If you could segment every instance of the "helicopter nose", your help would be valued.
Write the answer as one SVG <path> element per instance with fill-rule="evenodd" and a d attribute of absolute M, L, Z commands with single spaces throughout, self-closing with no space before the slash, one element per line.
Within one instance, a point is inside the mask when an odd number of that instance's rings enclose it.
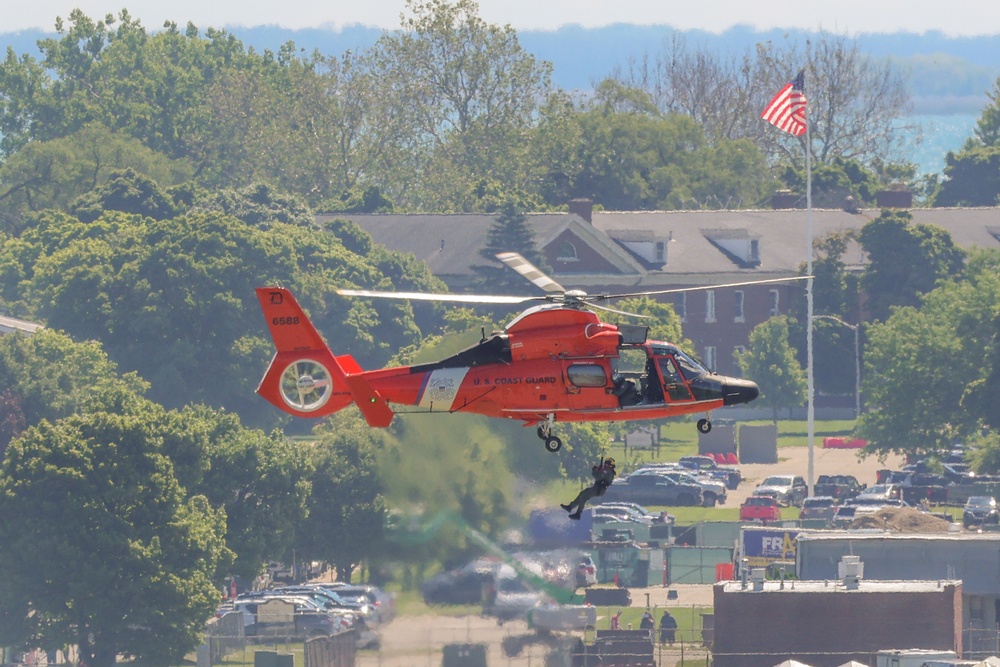
<path fill-rule="evenodd" d="M 756 399 L 759 395 L 759 388 L 757 384 L 749 380 L 740 378 L 726 377 L 724 383 L 723 393 L 724 405 L 736 405 L 749 403 Z"/>

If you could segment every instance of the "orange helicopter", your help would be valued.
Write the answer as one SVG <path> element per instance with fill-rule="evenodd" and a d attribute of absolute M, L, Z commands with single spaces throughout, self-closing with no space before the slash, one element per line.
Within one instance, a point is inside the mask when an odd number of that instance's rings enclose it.
<path fill-rule="evenodd" d="M 647 326 L 603 323 L 591 307 L 639 317 L 596 303 L 624 298 L 803 279 L 794 277 L 702 287 L 610 295 L 590 295 L 563 287 L 516 253 L 500 253 L 498 259 L 544 290 L 546 294 L 534 297 L 337 290 L 343 296 L 502 304 L 541 302 L 518 315 L 503 330 L 481 338 L 477 344 L 438 362 L 365 371 L 350 355 L 333 355 L 290 291 L 276 286 L 255 289 L 277 350 L 256 392 L 281 410 L 298 417 L 324 417 L 354 403 L 370 426 L 387 427 L 395 414 L 391 405 L 412 406 L 422 412 L 469 413 L 524 421 L 525 426 L 537 426 L 537 433 L 551 453 L 559 450 L 563 442 L 553 434 L 554 422 L 617 421 L 657 419 L 710 411 L 725 406 L 749 403 L 758 397 L 759 389 L 753 381 L 715 374 L 673 344 L 647 340 Z M 699 432 L 709 433 L 712 423 L 705 417 L 697 422 Z"/>

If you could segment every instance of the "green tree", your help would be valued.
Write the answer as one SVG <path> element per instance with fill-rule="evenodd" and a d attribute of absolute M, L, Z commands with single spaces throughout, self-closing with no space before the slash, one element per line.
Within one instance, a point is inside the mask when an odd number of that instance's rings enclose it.
<path fill-rule="evenodd" d="M 0 216 L 8 230 L 17 233 L 23 230 L 26 217 L 32 213 L 51 208 L 65 209 L 77 198 L 97 188 L 103 188 L 113 173 L 127 169 L 168 186 L 190 178 L 193 172 L 185 162 L 170 159 L 142 145 L 139 141 L 93 122 L 64 137 L 32 141 L 7 159 L 0 168 Z"/>
<path fill-rule="evenodd" d="M 329 563 L 335 567 L 338 581 L 350 581 L 352 572 L 362 562 L 379 556 L 382 549 L 387 512 L 377 465 L 377 447 L 383 434 L 376 433 L 354 415 L 339 414 L 317 429 L 307 519 L 301 528 L 299 537 L 300 553 L 307 554 L 313 559 Z"/>
<path fill-rule="evenodd" d="M 232 555 L 224 544 L 224 512 L 213 509 L 203 496 L 185 497 L 169 458 L 162 451 L 163 425 L 155 415 L 94 412 L 32 427 L 10 446 L 0 468 L 0 563 L 7 575 L 0 584 L 0 613 L 12 623 L 3 623 L 0 640 L 6 645 L 51 648 L 76 645 L 84 662 L 95 667 L 112 667 L 119 655 L 150 665 L 173 665 L 201 641 L 203 626 L 219 601 L 215 576 Z"/>
<path fill-rule="evenodd" d="M 259 430 L 244 428 L 235 414 L 210 409 L 204 406 L 187 406 L 180 411 L 168 415 L 184 439 L 176 439 L 169 453 L 176 466 L 182 451 L 195 451 L 201 456 L 188 458 L 187 475 L 179 476 L 189 495 L 202 495 L 225 514 L 226 545 L 235 553 L 235 559 L 222 574 L 234 574 L 250 580 L 259 574 L 263 563 L 273 560 L 284 560 L 290 556 L 291 547 L 301 532 L 308 513 L 307 503 L 311 493 L 310 466 L 306 451 L 277 431 L 267 434 Z"/>
<path fill-rule="evenodd" d="M 579 113 L 579 142 L 576 156 L 570 163 L 577 171 L 571 175 L 570 193 L 575 197 L 588 197 L 607 209 L 624 210 L 739 207 L 758 201 L 773 188 L 763 155 L 748 142 L 722 140 L 710 145 L 701 128 L 691 118 L 678 114 L 660 114 L 644 91 L 625 87 L 608 79 L 599 85 L 592 102 Z M 547 171 L 564 170 L 566 165 L 551 165 Z"/>
<path fill-rule="evenodd" d="M 754 378 L 761 390 L 760 400 L 772 409 L 773 422 L 777 423 L 779 408 L 799 406 L 805 400 L 807 390 L 805 373 L 796 358 L 795 353 L 789 344 L 789 319 L 785 316 L 777 316 L 769 319 L 754 328 L 750 335 L 747 351 L 735 353 L 736 360 L 744 376 Z"/>
<path fill-rule="evenodd" d="M 88 225 L 53 211 L 41 214 L 16 242 L 0 247 L 0 274 L 19 280 L 0 284 L 2 298 L 21 303 L 27 313 L 78 338 L 101 340 L 110 357 L 124 370 L 136 370 L 151 383 L 150 398 L 171 408 L 194 402 L 235 410 L 250 424 L 275 423 L 279 416 L 275 411 L 262 411 L 260 401 L 247 387 L 255 386 L 272 352 L 253 288 L 280 281 L 294 290 L 320 331 L 337 336 L 339 349 L 349 349 L 363 365 L 381 365 L 397 350 L 414 343 L 420 336 L 410 304 L 397 302 L 370 303 L 364 299 L 347 300 L 333 293 L 338 286 L 360 286 L 384 289 L 424 289 L 440 285 L 423 266 L 385 250 L 373 250 L 365 257 L 347 250 L 333 234 L 308 227 L 273 222 L 259 229 L 217 212 L 194 212 L 158 221 L 128 213 L 106 212 Z M 439 321 L 431 309 L 420 311 L 428 327 Z"/>
<path fill-rule="evenodd" d="M 68 210 L 83 222 L 92 222 L 105 211 L 118 211 L 146 216 L 158 220 L 173 217 L 178 213 L 177 207 L 152 179 L 141 176 L 131 169 L 127 169 L 121 172 L 112 172 L 106 184 L 87 193 L 71 204 Z"/>
<path fill-rule="evenodd" d="M 885 210 L 881 215 L 864 226 L 858 237 L 870 260 L 862 278 L 862 286 L 868 293 L 867 307 L 874 320 L 885 321 L 893 306 L 917 306 L 921 295 L 933 289 L 938 281 L 956 276 L 961 273 L 964 263 L 964 252 L 956 246 L 947 232 L 940 228 L 927 224 L 909 225 L 912 218 L 909 212 Z"/>
<path fill-rule="evenodd" d="M 621 82 L 647 90 L 661 111 L 692 117 L 704 130 L 710 141 L 750 139 L 775 163 L 804 163 L 804 139 L 777 131 L 758 116 L 774 94 L 806 64 L 806 87 L 814 164 L 826 164 L 839 157 L 865 164 L 886 161 L 898 154 L 901 147 L 899 121 L 909 113 L 910 98 L 903 73 L 890 62 L 867 55 L 859 39 L 824 32 L 804 46 L 789 35 L 784 41 L 770 41 L 748 48 L 742 53 L 717 53 L 701 47 L 691 47 L 682 37 L 665 42 L 663 50 L 628 64 L 613 75 Z"/>
<path fill-rule="evenodd" d="M 880 453 L 896 452 L 923 455 L 950 447 L 952 440 L 977 431 L 987 414 L 993 413 L 992 402 L 986 413 L 978 413 L 963 404 L 964 396 L 989 373 L 988 358 L 994 319 L 1000 298 L 1000 280 L 996 273 L 997 262 L 978 261 L 970 264 L 970 273 L 962 280 L 946 282 L 924 296 L 919 307 L 909 306 L 895 309 L 887 320 L 867 327 L 868 343 L 866 347 L 864 391 L 871 410 L 862 417 L 856 433 L 870 441 L 873 450 Z"/>
<path fill-rule="evenodd" d="M 648 296 L 623 299 L 613 304 L 614 309 L 628 313 L 632 313 L 646 317 L 639 320 L 611 312 L 602 312 L 601 316 L 604 321 L 617 324 L 638 324 L 649 327 L 648 339 L 672 343 L 684 349 L 689 349 L 694 346 L 683 334 L 681 321 L 672 304 L 658 301 Z"/>
<path fill-rule="evenodd" d="M 992 92 L 986 93 L 990 102 L 983 110 L 974 130 L 974 137 L 969 139 L 962 150 L 967 150 L 977 146 L 997 146 L 1000 142 L 1000 79 L 996 80 Z"/>
<path fill-rule="evenodd" d="M 946 165 L 943 173 L 945 178 L 939 185 L 932 198 L 933 205 L 941 207 L 974 206 L 996 206 L 1000 197 L 1000 146 L 993 144 L 985 146 L 973 146 L 956 154 L 951 152 L 946 155 Z"/>
<path fill-rule="evenodd" d="M 0 387 L 4 388 L 0 408 L 0 424 L 8 424 L 7 428 L 0 427 L 0 454 L 8 443 L 26 428 L 47 420 L 52 422 L 79 412 L 111 410 L 113 397 L 124 393 L 143 394 L 149 386 L 133 373 L 119 378 L 116 366 L 108 357 L 99 343 L 93 341 L 75 342 L 63 333 L 43 328 L 30 336 L 15 334 L 0 336 Z"/>
<path fill-rule="evenodd" d="M 851 202 L 858 207 L 875 202 L 876 193 L 880 188 L 878 176 L 855 160 L 835 157 L 828 162 L 816 165 L 812 172 L 812 204 L 820 208 L 850 208 Z M 782 178 L 785 186 L 801 193 L 806 191 L 806 177 L 805 170 L 786 165 Z"/>
<path fill-rule="evenodd" d="M 401 30 L 384 35 L 374 48 L 384 95 L 389 100 L 405 101 L 412 114 L 405 120 L 412 124 L 407 143 L 400 145 L 396 183 L 419 174 L 419 181 L 407 192 L 388 192 L 391 199 L 406 206 L 420 205 L 426 210 L 481 210 L 480 206 L 470 206 L 469 195 L 477 192 L 481 183 L 493 181 L 504 184 L 507 195 L 533 190 L 528 185 L 531 150 L 530 131 L 539 106 L 550 88 L 551 64 L 538 61 L 521 47 L 513 27 L 488 24 L 478 16 L 478 4 L 470 0 L 421 2 L 409 0 Z"/>
<path fill-rule="evenodd" d="M 492 294 L 538 294 L 538 289 L 527 280 L 497 260 L 496 255 L 505 252 L 517 252 L 542 271 L 548 270 L 543 256 L 537 246 L 532 228 L 528 223 L 527 214 L 514 202 L 506 202 L 489 230 L 485 246 L 479 252 L 480 256 L 490 264 L 475 265 L 471 267 L 479 276 L 478 285 Z"/>

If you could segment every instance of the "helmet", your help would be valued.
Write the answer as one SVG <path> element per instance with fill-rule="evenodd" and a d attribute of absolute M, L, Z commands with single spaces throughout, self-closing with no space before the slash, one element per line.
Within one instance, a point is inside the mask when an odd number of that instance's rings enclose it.
<path fill-rule="evenodd" d="M 615 462 L 616 463 L 614 458 L 609 457 L 605 459 L 605 464 L 608 465 L 615 466 Z"/>

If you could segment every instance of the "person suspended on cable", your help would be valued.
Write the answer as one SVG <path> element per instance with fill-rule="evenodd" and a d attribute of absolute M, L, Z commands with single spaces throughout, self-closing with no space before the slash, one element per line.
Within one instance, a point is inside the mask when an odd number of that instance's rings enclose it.
<path fill-rule="evenodd" d="M 602 458 L 600 463 L 592 467 L 592 474 L 595 480 L 593 485 L 582 490 L 571 503 L 559 505 L 570 514 L 569 518 L 579 521 L 582 512 L 587 502 L 594 497 L 602 497 L 616 476 L 615 460 L 610 457 L 606 459 Z"/>

